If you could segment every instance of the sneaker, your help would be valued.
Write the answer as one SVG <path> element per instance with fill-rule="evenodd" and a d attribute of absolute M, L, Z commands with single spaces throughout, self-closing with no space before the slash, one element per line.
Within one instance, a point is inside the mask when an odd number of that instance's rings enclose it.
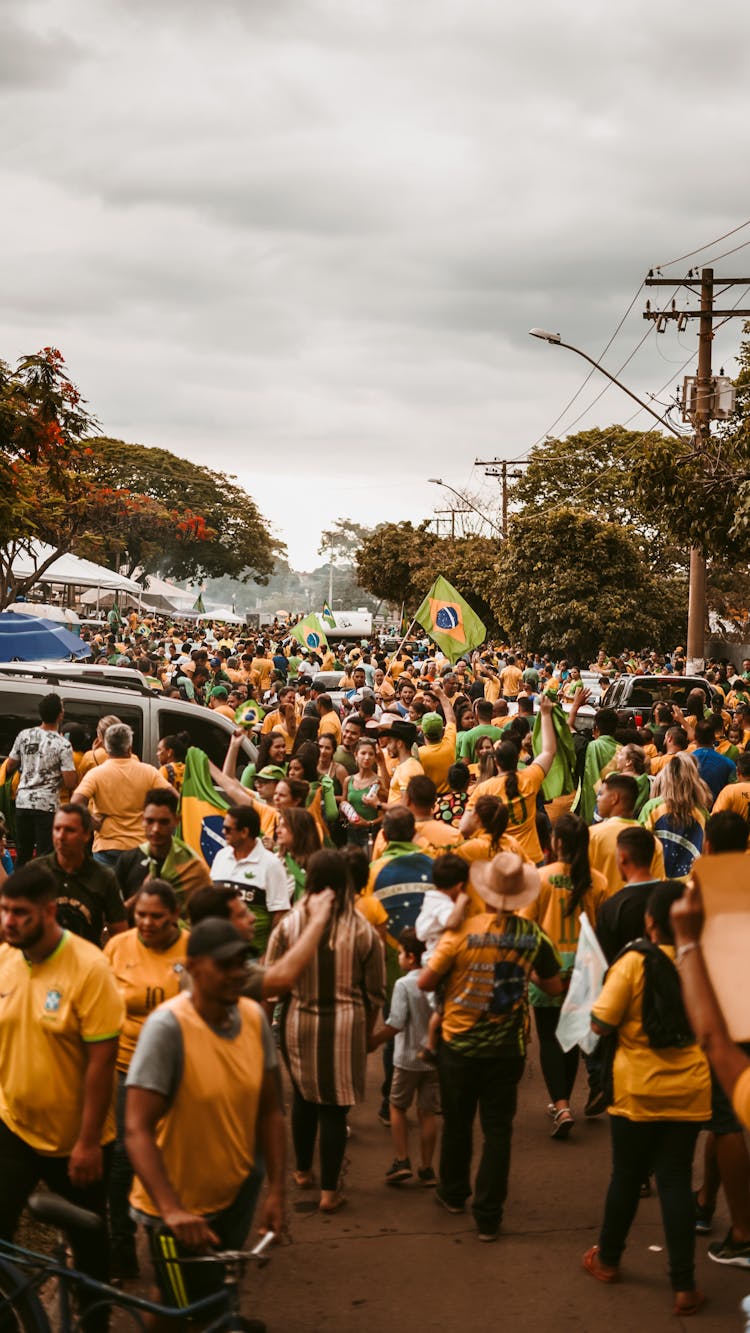
<path fill-rule="evenodd" d="M 478 1240 L 483 1243 L 492 1243 L 498 1241 L 498 1230 L 478 1231 Z"/>
<path fill-rule="evenodd" d="M 385 1179 L 388 1184 L 398 1184 L 412 1177 L 413 1174 L 409 1158 L 405 1159 L 395 1159 L 391 1166 L 385 1174 Z"/>
<path fill-rule="evenodd" d="M 711 1233 L 712 1227 L 713 1210 L 699 1203 L 699 1192 L 695 1191 L 693 1195 L 695 1206 L 695 1230 L 696 1234 L 707 1235 Z"/>
<path fill-rule="evenodd" d="M 555 1112 L 551 1134 L 551 1138 L 562 1140 L 567 1139 L 574 1125 L 574 1119 L 569 1109 L 563 1108 Z"/>
<path fill-rule="evenodd" d="M 381 1124 L 389 1128 L 391 1123 L 390 1110 L 390 1102 L 384 1101 L 379 1109 L 377 1117 Z"/>
<path fill-rule="evenodd" d="M 720 1242 L 714 1242 L 708 1246 L 708 1255 L 714 1262 L 744 1268 L 750 1268 L 750 1243 L 744 1242 L 735 1242 L 732 1238 L 731 1227 L 724 1240 Z"/>
<path fill-rule="evenodd" d="M 417 1175 L 420 1185 L 427 1188 L 433 1188 L 437 1186 L 437 1177 L 432 1167 L 418 1169 Z"/>
<path fill-rule="evenodd" d="M 584 1115 L 588 1118 L 593 1118 L 603 1113 L 607 1109 L 608 1103 L 607 1097 L 602 1089 L 594 1089 L 590 1091 L 588 1099 L 584 1108 Z"/>
<path fill-rule="evenodd" d="M 443 1197 L 438 1187 L 435 1192 L 434 1197 L 436 1202 L 449 1213 L 457 1215 L 465 1213 L 465 1204 L 457 1205 L 451 1204 Z"/>
<path fill-rule="evenodd" d="M 557 1113 L 557 1108 L 555 1104 L 551 1102 L 547 1104 L 546 1113 L 549 1118 L 554 1120 Z"/>

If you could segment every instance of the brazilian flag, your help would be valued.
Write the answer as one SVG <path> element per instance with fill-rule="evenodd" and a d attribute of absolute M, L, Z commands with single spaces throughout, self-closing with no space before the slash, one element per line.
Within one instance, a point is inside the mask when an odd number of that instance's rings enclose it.
<path fill-rule="evenodd" d="M 251 728 L 255 725 L 263 720 L 266 714 L 266 710 L 254 700 L 249 700 L 238 706 L 235 711 L 234 720 L 240 726 Z"/>
<path fill-rule="evenodd" d="M 468 604 L 446 579 L 438 576 L 415 615 L 415 619 L 433 640 L 451 662 L 455 662 L 466 653 L 481 645 L 486 640 L 486 628 Z"/>
<path fill-rule="evenodd" d="M 312 651 L 316 651 L 322 647 L 328 647 L 327 637 L 317 615 L 311 613 L 297 624 L 291 631 L 291 636 L 299 643 Z"/>
<path fill-rule="evenodd" d="M 201 614 L 205 614 L 205 606 L 201 591 L 199 594 L 191 609 Z"/>
<path fill-rule="evenodd" d="M 324 604 L 322 613 L 320 619 L 325 623 L 327 627 L 332 629 L 336 627 L 336 622 L 332 611 L 327 601 Z"/>
<path fill-rule="evenodd" d="M 217 852 L 225 843 L 222 831 L 225 813 L 230 803 L 215 786 L 210 776 L 207 754 L 195 747 L 190 747 L 187 752 L 180 804 L 180 836 L 210 867 Z"/>

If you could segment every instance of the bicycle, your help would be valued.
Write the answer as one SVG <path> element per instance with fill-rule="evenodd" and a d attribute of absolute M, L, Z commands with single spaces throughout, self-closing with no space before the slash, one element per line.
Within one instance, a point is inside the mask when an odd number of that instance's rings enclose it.
<path fill-rule="evenodd" d="M 240 1308 L 240 1283 L 249 1260 L 264 1265 L 270 1256 L 266 1252 L 275 1235 L 267 1233 L 252 1251 L 218 1251 L 208 1255 L 180 1259 L 180 1264 L 219 1264 L 223 1266 L 223 1285 L 216 1291 L 182 1308 L 168 1306 L 128 1293 L 83 1274 L 68 1264 L 66 1232 L 68 1228 L 92 1230 L 102 1226 L 100 1217 L 53 1194 L 38 1194 L 28 1200 L 29 1210 L 36 1219 L 54 1227 L 57 1233 L 56 1242 L 50 1254 L 43 1254 L 0 1240 L 0 1333 L 53 1333 L 53 1326 L 38 1293 L 42 1286 L 52 1278 L 57 1280 L 57 1322 L 54 1333 L 71 1333 L 81 1325 L 72 1308 L 71 1295 L 74 1288 L 98 1297 L 86 1306 L 86 1320 L 97 1312 L 108 1308 L 126 1310 L 141 1329 L 145 1329 L 143 1315 L 152 1314 L 176 1321 L 217 1316 L 210 1324 L 202 1325 L 204 1333 L 266 1333 L 265 1323 L 242 1316 Z"/>

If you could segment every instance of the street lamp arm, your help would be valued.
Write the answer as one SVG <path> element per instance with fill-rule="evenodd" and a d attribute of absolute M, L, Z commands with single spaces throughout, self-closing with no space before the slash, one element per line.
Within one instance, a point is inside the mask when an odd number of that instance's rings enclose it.
<path fill-rule="evenodd" d="M 657 413 L 617 378 L 604 368 L 600 363 L 576 346 L 563 342 L 558 335 L 547 335 L 541 330 L 530 330 L 531 336 L 539 337 L 543 340 L 572 351 L 580 356 L 629 396 L 643 409 L 681 441 L 685 438 L 668 420 Z"/>
<path fill-rule="evenodd" d="M 489 517 L 475 506 L 467 497 L 445 482 L 441 479 L 433 478 L 429 478 L 428 482 L 438 485 L 452 492 L 462 503 L 470 508 L 500 536 L 504 536 L 502 529 L 497 526 Z"/>

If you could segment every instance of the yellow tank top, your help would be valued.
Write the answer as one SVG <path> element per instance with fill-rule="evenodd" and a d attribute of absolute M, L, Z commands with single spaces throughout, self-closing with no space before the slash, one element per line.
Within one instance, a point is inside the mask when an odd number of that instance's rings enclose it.
<path fill-rule="evenodd" d="M 264 1066 L 260 1007 L 246 997 L 239 1000 L 241 1027 L 235 1039 L 218 1036 L 197 1013 L 186 991 L 165 1003 L 179 1023 L 183 1041 L 183 1073 L 176 1096 L 157 1128 L 156 1138 L 169 1179 L 184 1208 L 199 1215 L 213 1214 L 229 1207 L 251 1170 L 255 1159 L 256 1123 Z M 151 1216 L 158 1216 L 153 1200 L 136 1175 L 129 1200 L 135 1208 Z"/>

